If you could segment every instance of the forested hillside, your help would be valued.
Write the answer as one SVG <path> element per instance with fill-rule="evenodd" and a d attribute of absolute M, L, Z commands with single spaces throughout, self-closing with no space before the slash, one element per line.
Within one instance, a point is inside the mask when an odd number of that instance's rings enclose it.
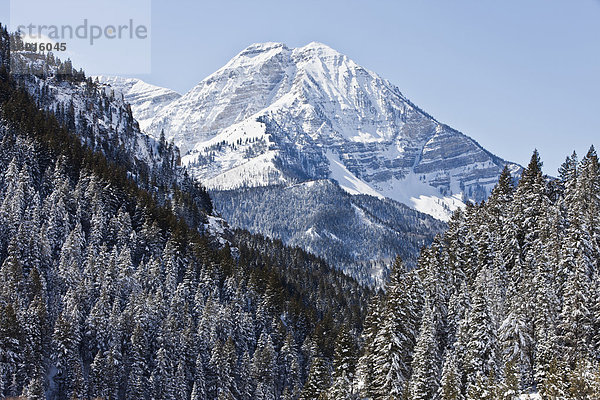
<path fill-rule="evenodd" d="M 179 215 L 164 191 L 143 188 L 150 181 L 138 179 L 121 161 L 110 156 L 116 152 L 109 140 L 103 148 L 95 148 L 80 136 L 80 131 L 44 109 L 23 87 L 23 81 L 12 78 L 4 62 L 0 72 L 0 397 L 23 396 L 33 399 L 98 398 L 115 399 L 312 398 L 315 389 L 306 384 L 324 369 L 328 372 L 335 357 L 335 338 L 348 331 L 355 337 L 361 331 L 368 291 L 315 257 L 241 232 L 233 236 L 234 248 L 226 243 L 218 247 L 200 226 L 189 225 L 187 215 Z"/>
<path fill-rule="evenodd" d="M 278 239 L 291 246 L 298 246 L 324 258 L 331 266 L 342 270 L 366 285 L 381 287 L 387 278 L 390 266 L 398 254 L 411 267 L 415 266 L 421 248 L 431 243 L 435 235 L 446 229 L 446 224 L 392 200 L 365 195 L 351 195 L 339 187 L 337 183 L 329 180 L 320 180 L 289 186 L 274 186 L 210 192 L 217 211 L 233 226 Z"/>
<path fill-rule="evenodd" d="M 189 176 L 186 169 L 180 166 L 179 149 L 162 138 L 154 139 L 142 133 L 137 122 L 133 117 L 130 107 L 119 94 L 86 77 L 84 72 L 75 70 L 69 60 L 63 61 L 53 55 L 26 51 L 19 34 L 10 34 L 3 29 L 0 59 L 9 61 L 7 67 L 14 82 L 28 93 L 39 108 L 52 114 L 60 124 L 76 135 L 87 148 L 100 153 L 142 188 L 151 193 L 161 206 L 170 203 L 170 208 L 190 225 L 200 227 L 207 222 L 206 216 L 212 212 L 212 204 L 207 192 L 200 184 Z"/>
<path fill-rule="evenodd" d="M 357 366 L 354 390 L 363 396 L 375 399 L 513 399 L 521 393 L 536 392 L 544 399 L 598 399 L 600 395 L 600 176 L 597 155 L 593 147 L 579 163 L 575 153 L 564 162 L 558 180 L 543 176 L 539 156 L 535 153 L 516 188 L 506 169 L 488 201 L 456 213 L 449 224 L 449 229 L 421 254 L 418 269 L 406 272 L 399 261 L 395 266 L 383 301 L 372 303 L 364 331 L 365 348 Z M 335 393 L 334 398 L 343 398 L 348 392 Z"/>

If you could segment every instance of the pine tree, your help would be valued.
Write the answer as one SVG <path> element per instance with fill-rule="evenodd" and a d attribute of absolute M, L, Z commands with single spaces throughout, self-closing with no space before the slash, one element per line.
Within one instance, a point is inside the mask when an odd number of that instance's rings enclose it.
<path fill-rule="evenodd" d="M 579 254 L 575 261 L 574 271 L 571 272 L 566 283 L 564 294 L 564 305 L 561 314 L 561 321 L 559 325 L 559 339 L 562 346 L 563 353 L 572 368 L 578 359 L 586 356 L 590 350 L 588 346 L 592 333 L 592 322 L 590 298 L 591 291 L 588 272 L 586 271 L 588 266 Z"/>
<path fill-rule="evenodd" d="M 174 377 L 174 399 L 181 400 L 186 400 L 189 398 L 189 394 L 187 386 L 188 382 L 187 381 L 185 363 L 184 359 L 179 359 Z"/>
<path fill-rule="evenodd" d="M 469 385 L 467 392 L 469 393 L 469 387 L 474 386 L 481 388 L 488 384 L 485 382 L 490 375 L 498 376 L 498 359 L 496 331 L 496 326 L 491 317 L 484 293 L 483 278 L 484 274 L 480 274 L 477 279 L 472 301 L 472 307 L 467 318 L 467 338 L 465 360 L 465 366 Z"/>
<path fill-rule="evenodd" d="M 317 344 L 311 335 L 307 335 L 301 347 L 302 359 L 303 369 L 302 380 L 306 381 L 310 370 L 312 361 L 315 359 L 318 353 L 318 348 Z"/>
<path fill-rule="evenodd" d="M 217 396 L 225 398 L 232 398 L 237 392 L 237 386 L 235 383 L 235 378 L 237 374 L 237 360 L 235 346 L 231 338 L 229 338 L 225 343 L 219 342 L 213 349 L 210 364 L 214 374 L 215 374 L 216 392 Z"/>
<path fill-rule="evenodd" d="M 410 393 L 411 399 L 420 400 L 432 399 L 437 392 L 439 384 L 439 373 L 438 366 L 440 363 L 438 356 L 438 345 L 436 339 L 436 335 L 435 322 L 433 318 L 433 312 L 430 305 L 426 303 L 424 314 L 422 320 L 420 332 L 415 348 L 412 364 L 412 373 L 410 383 Z"/>
<path fill-rule="evenodd" d="M 38 289 L 34 289 L 35 296 L 30 304 L 26 313 L 26 321 L 24 329 L 26 342 L 25 361 L 27 368 L 27 375 L 30 382 L 27 387 L 26 394 L 31 398 L 38 399 L 45 398 L 44 382 L 46 374 L 45 367 L 45 358 L 48 353 L 47 332 L 47 312 L 45 302 L 42 296 L 41 287 Z M 36 269 L 29 275 L 33 275 L 35 281 L 41 285 Z"/>
<path fill-rule="evenodd" d="M 589 235 L 590 241 L 590 249 L 592 258 L 596 260 L 592 266 L 596 273 L 600 272 L 600 237 L 600 163 L 594 147 L 592 145 L 581 163 L 580 172 L 580 178 L 578 182 L 579 189 L 582 193 L 583 203 L 583 219 Z"/>
<path fill-rule="evenodd" d="M 105 375 L 111 373 L 108 369 L 108 364 L 104 352 L 98 351 L 90 367 L 89 383 L 91 396 L 95 398 L 107 398 L 110 396 L 109 389 L 109 384 L 110 376 Z"/>
<path fill-rule="evenodd" d="M 195 366 L 195 372 L 192 391 L 191 394 L 191 400 L 207 400 L 208 398 L 206 387 L 204 368 L 201 355 L 198 355 Z"/>
<path fill-rule="evenodd" d="M 59 264 L 59 272 L 63 281 L 69 287 L 74 285 L 77 281 L 80 274 L 83 259 L 84 237 L 81 224 L 77 223 L 75 227 L 68 235 L 62 247 Z"/>
<path fill-rule="evenodd" d="M 0 305 L 0 391 L 0 395 L 7 396 L 17 396 L 16 389 L 12 383 L 21 368 L 23 355 L 22 348 L 22 333 L 15 309 L 11 303 L 4 305 Z"/>
<path fill-rule="evenodd" d="M 592 331 L 593 333 L 591 341 L 592 341 L 591 345 L 595 355 L 596 360 L 600 362 L 600 301 L 596 300 L 592 305 L 591 311 L 593 318 L 593 327 Z M 600 283 L 596 278 L 596 284 L 594 298 L 600 299 Z M 600 275 L 599 273 L 596 276 Z"/>
<path fill-rule="evenodd" d="M 375 339 L 381 320 L 380 300 L 379 296 L 375 295 L 371 299 L 365 320 L 363 332 L 361 337 L 363 344 L 362 353 L 358 361 L 356 369 L 356 377 L 354 385 L 361 396 L 369 398 L 376 395 L 374 385 L 372 384 L 373 380 L 374 368 L 373 361 L 375 354 Z"/>
<path fill-rule="evenodd" d="M 281 388 L 288 388 L 288 392 L 291 394 L 299 391 L 301 387 L 301 382 L 299 358 L 294 339 L 291 333 L 288 333 L 279 354 L 279 364 L 281 367 Z"/>
<path fill-rule="evenodd" d="M 269 334 L 263 331 L 259 339 L 254 355 L 251 368 L 253 380 L 257 385 L 254 394 L 254 398 L 268 400 L 276 397 L 274 375 L 275 367 L 275 360 L 276 354 Z"/>
<path fill-rule="evenodd" d="M 251 399 L 253 390 L 252 384 L 251 369 L 251 360 L 248 352 L 244 352 L 239 363 L 237 384 L 238 386 L 239 399 Z"/>
<path fill-rule="evenodd" d="M 422 293 L 420 278 L 413 272 L 406 272 L 401 262 L 397 261 L 393 267 L 387 289 L 383 315 L 382 325 L 374 340 L 375 353 L 373 357 L 373 381 L 368 383 L 369 388 L 380 396 L 390 396 L 400 398 L 405 391 L 407 383 L 411 373 L 412 354 L 416 339 L 420 317 Z"/>
<path fill-rule="evenodd" d="M 128 376 L 128 380 L 126 396 L 127 399 L 146 399 L 149 397 L 148 388 L 148 378 L 149 370 L 147 360 L 148 350 L 148 345 L 143 328 L 141 323 L 138 322 L 135 327 L 131 339 L 131 349 L 132 354 L 131 359 L 131 366 Z"/>
<path fill-rule="evenodd" d="M 447 356 L 444 362 L 442 372 L 440 383 L 437 396 L 441 400 L 465 400 L 462 391 L 462 383 L 461 374 L 457 367 L 456 356 L 453 352 Z"/>
<path fill-rule="evenodd" d="M 459 341 L 459 334 L 462 326 L 466 320 L 467 314 L 470 308 L 470 298 L 468 294 L 466 283 L 463 282 L 460 287 L 455 289 L 450 298 L 448 308 L 448 318 L 447 339 L 448 343 L 456 345 Z M 464 350 L 461 347 L 459 350 Z"/>
<path fill-rule="evenodd" d="M 151 394 L 154 398 L 161 399 L 173 399 L 175 390 L 174 385 L 174 381 L 175 367 L 171 358 L 171 356 L 164 347 L 160 347 L 157 352 L 156 357 L 155 366 L 151 374 L 149 383 L 151 390 Z"/>
<path fill-rule="evenodd" d="M 300 396 L 300 400 L 318 399 L 327 389 L 330 385 L 330 375 L 329 368 L 324 358 L 317 356 L 311 364 L 311 367 L 307 381 Z"/>
<path fill-rule="evenodd" d="M 528 382 L 528 378 L 532 369 L 532 358 L 534 347 L 534 342 L 527 319 L 527 315 L 523 308 L 525 305 L 521 299 L 525 297 L 523 295 L 513 297 L 508 308 L 508 314 L 500 327 L 500 340 L 503 350 L 503 358 L 506 365 L 510 365 L 510 371 L 517 374 L 517 388 L 519 388 L 521 382 Z"/>
<path fill-rule="evenodd" d="M 328 396 L 333 399 L 351 399 L 353 395 L 353 385 L 355 369 L 357 358 L 356 354 L 357 352 L 356 345 L 345 324 L 338 334 L 336 340 L 333 367 L 333 383 L 328 392 Z"/>
<path fill-rule="evenodd" d="M 54 327 L 53 340 L 53 358 L 57 371 L 54 381 L 57 386 L 57 395 L 62 398 L 69 398 L 74 395 L 77 395 L 77 385 L 81 382 L 82 378 L 80 374 L 82 373 L 81 365 L 81 361 L 78 350 L 80 344 L 75 323 L 66 311 L 59 315 Z"/>

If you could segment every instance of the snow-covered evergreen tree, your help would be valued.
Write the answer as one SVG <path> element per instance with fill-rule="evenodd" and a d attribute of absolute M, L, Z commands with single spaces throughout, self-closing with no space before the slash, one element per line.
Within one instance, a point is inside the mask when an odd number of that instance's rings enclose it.
<path fill-rule="evenodd" d="M 433 398 L 438 391 L 439 383 L 439 370 L 440 360 L 438 357 L 438 344 L 436 338 L 436 328 L 432 310 L 430 305 L 426 303 L 424 308 L 424 312 L 418 337 L 414 351 L 414 356 L 412 362 L 412 373 L 410 381 L 410 398 L 417 400 L 424 400 Z"/>

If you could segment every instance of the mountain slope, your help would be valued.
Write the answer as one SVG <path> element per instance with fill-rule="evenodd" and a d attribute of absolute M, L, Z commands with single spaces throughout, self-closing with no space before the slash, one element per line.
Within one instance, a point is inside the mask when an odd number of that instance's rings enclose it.
<path fill-rule="evenodd" d="M 161 206 L 167 204 L 191 226 L 202 229 L 212 211 L 212 204 L 207 192 L 198 182 L 192 179 L 180 164 L 179 150 L 174 146 L 148 136 L 141 132 L 128 103 L 108 86 L 98 84 L 86 78 L 83 72 L 74 71 L 69 61 L 63 62 L 50 55 L 46 55 L 24 51 L 18 42 L 11 45 L 9 58 L 8 52 L 2 49 L 1 59 L 10 59 L 11 75 L 15 82 L 33 97 L 39 108 L 51 113 L 56 120 L 78 136 L 83 144 L 100 153 L 110 161 L 119 165 L 136 184 L 152 193 Z M 15 35 L 10 39 L 15 41 Z"/>
<path fill-rule="evenodd" d="M 0 105 L 0 277 L 0 341 L 4 356 L 0 360 L 0 398 L 43 398 L 190 399 L 192 391 L 202 398 L 217 398 L 222 387 L 235 392 L 238 399 L 256 399 L 263 389 L 273 393 L 272 398 L 281 398 L 285 390 L 299 392 L 306 381 L 306 374 L 313 357 L 332 357 L 334 342 L 323 333 L 336 335 L 344 323 L 359 329 L 368 291 L 313 256 L 241 234 L 234 238 L 239 253 L 236 258 L 226 250 L 218 251 L 167 209 L 146 205 L 147 194 L 127 181 L 125 174 L 97 153 L 84 155 L 78 137 L 62 130 L 55 120 L 40 127 L 30 121 L 44 120 L 33 101 L 15 92 Z M 253 373 L 266 347 L 272 351 L 269 367 L 287 372 L 284 356 L 289 352 L 298 371 L 292 380 L 279 375 L 259 387 L 266 379 Z M 226 344 L 228 364 L 236 367 L 224 371 L 219 357 Z M 0 99 L 7 95 L 5 82 L 0 82 Z M 312 346 L 309 353 L 299 348 L 306 341 Z"/>
<path fill-rule="evenodd" d="M 278 239 L 291 246 L 298 246 L 326 259 L 331 265 L 335 265 L 360 281 L 372 285 L 381 286 L 387 276 L 387 268 L 398 254 L 410 267 L 415 266 L 420 248 L 433 242 L 435 235 L 442 232 L 446 224 L 389 199 L 383 200 L 368 195 L 351 195 L 329 180 L 319 180 L 288 186 L 276 186 L 249 188 L 225 191 L 212 191 L 211 195 L 216 209 L 231 225 Z"/>
<path fill-rule="evenodd" d="M 242 186 L 264 186 L 274 184 L 288 184 L 330 177 L 351 193 L 362 193 L 391 198 L 441 219 L 447 219 L 451 211 L 462 205 L 464 199 L 481 200 L 485 198 L 497 180 L 505 161 L 491 154 L 470 138 L 436 120 L 413 104 L 391 83 L 358 65 L 347 57 L 320 43 L 311 43 L 301 48 L 291 49 L 280 43 L 265 43 L 250 46 L 183 96 L 160 109 L 146 129 L 149 134 L 159 138 L 161 131 L 181 149 L 183 162 L 211 189 L 232 189 Z M 521 167 L 509 163 L 513 173 L 518 173 Z"/>
<path fill-rule="evenodd" d="M 180 94 L 172 90 L 149 84 L 139 79 L 107 76 L 96 76 L 97 79 L 100 84 L 108 85 L 117 92 L 121 93 L 131 106 L 132 111 L 142 130 L 146 129 L 157 112 L 166 105 L 181 97 Z"/>

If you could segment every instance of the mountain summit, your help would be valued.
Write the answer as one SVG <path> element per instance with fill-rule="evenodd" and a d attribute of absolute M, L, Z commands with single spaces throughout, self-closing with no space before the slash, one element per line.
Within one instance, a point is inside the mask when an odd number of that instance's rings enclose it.
<path fill-rule="evenodd" d="M 506 162 L 482 148 L 476 141 L 441 123 L 408 100 L 396 86 L 324 44 L 313 42 L 303 47 L 292 49 L 281 43 L 268 42 L 249 46 L 187 93 L 160 108 L 147 124 L 147 132 L 158 138 L 162 133 L 180 148 L 184 163 L 211 189 L 234 189 L 238 187 L 296 183 L 318 179 L 333 179 L 351 194 L 367 194 L 396 200 L 441 219 L 445 219 L 467 199 L 478 201 L 484 199 L 495 184 L 504 165 L 508 164 L 515 174 L 521 167 Z"/>

